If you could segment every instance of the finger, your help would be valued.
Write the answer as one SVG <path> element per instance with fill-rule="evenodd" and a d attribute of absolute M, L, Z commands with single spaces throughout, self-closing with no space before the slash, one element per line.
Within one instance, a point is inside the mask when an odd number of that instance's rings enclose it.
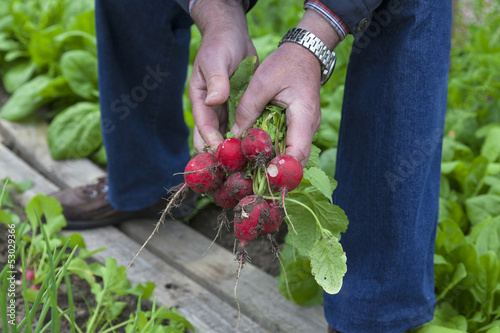
<path fill-rule="evenodd" d="M 198 152 L 202 152 L 205 145 L 205 142 L 201 136 L 196 125 L 195 126 L 193 130 L 193 145 L 196 151 Z"/>
<path fill-rule="evenodd" d="M 250 82 L 238 105 L 235 116 L 235 122 L 230 131 L 237 137 L 241 137 L 244 131 L 252 127 L 255 122 L 262 113 L 265 107 L 274 97 L 277 93 L 273 88 L 273 84 L 270 80 L 266 80 L 263 74 L 259 75 L 258 69 L 256 73 Z M 267 89 L 262 89 L 265 85 Z"/>
<path fill-rule="evenodd" d="M 304 166 L 307 162 L 311 151 L 312 140 L 314 135 L 319 128 L 321 120 L 321 113 L 319 105 L 310 105 L 302 103 L 292 103 L 287 110 L 287 145 L 286 154 L 292 155 L 295 158 Z"/>
<path fill-rule="evenodd" d="M 204 89 L 203 80 L 199 77 L 201 73 L 194 73 L 190 82 L 189 91 L 190 100 L 191 100 L 193 108 L 193 117 L 200 136 L 203 141 L 212 147 L 217 147 L 222 140 L 222 136 L 219 130 L 220 126 L 218 116 L 214 108 L 206 105 L 204 101 L 206 97 L 206 90 Z"/>
<path fill-rule="evenodd" d="M 215 106 L 223 104 L 228 99 L 230 90 L 229 81 L 229 61 L 225 60 L 224 56 L 215 53 L 211 56 L 212 51 L 208 51 L 208 54 L 203 57 L 208 61 L 203 61 L 200 66 L 201 73 L 206 83 L 206 88 L 207 94 L 204 102 L 208 106 Z"/>

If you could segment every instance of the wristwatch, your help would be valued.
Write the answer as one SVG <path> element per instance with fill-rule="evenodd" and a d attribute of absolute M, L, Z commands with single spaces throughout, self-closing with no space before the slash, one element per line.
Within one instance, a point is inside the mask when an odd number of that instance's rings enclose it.
<path fill-rule="evenodd" d="M 322 66 L 321 85 L 324 85 L 330 77 L 334 69 L 336 61 L 336 56 L 334 52 L 329 50 L 325 44 L 316 36 L 312 33 L 300 28 L 291 28 L 281 40 L 278 45 L 278 47 L 287 42 L 293 42 L 301 45 L 313 53 L 318 59 Z"/>

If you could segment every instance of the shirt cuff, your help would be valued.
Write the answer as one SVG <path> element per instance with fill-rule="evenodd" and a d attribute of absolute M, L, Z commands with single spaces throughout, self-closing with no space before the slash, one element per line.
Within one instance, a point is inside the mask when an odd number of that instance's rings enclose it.
<path fill-rule="evenodd" d="M 318 0 L 305 0 L 304 9 L 311 9 L 315 11 L 324 17 L 331 25 L 335 30 L 339 36 L 342 41 L 349 32 L 348 28 L 340 18 L 320 1 Z M 193 0 L 191 1 L 197 1 Z"/>

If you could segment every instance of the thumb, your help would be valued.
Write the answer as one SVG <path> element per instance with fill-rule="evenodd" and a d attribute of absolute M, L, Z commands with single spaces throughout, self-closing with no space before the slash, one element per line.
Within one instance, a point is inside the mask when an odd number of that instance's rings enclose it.
<path fill-rule="evenodd" d="M 230 89 L 229 84 L 228 69 L 227 64 L 225 64 L 221 61 L 214 61 L 202 67 L 202 72 L 206 82 L 207 88 L 207 95 L 205 99 L 205 104 L 208 106 L 217 106 L 223 104 L 228 98 Z"/>

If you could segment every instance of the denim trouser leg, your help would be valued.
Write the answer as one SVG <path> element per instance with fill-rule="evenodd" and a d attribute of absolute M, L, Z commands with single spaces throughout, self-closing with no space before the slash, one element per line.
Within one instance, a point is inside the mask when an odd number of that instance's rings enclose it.
<path fill-rule="evenodd" d="M 172 0 L 159 1 L 155 0 L 96 0 L 96 25 L 98 44 L 98 66 L 103 140 L 108 154 L 108 176 L 110 187 L 109 200 L 114 207 L 121 210 L 134 210 L 146 207 L 156 202 L 165 194 L 167 189 L 182 182 L 182 176 L 173 177 L 174 173 L 182 171 L 189 158 L 187 139 L 189 133 L 183 117 L 182 98 L 189 57 L 189 46 L 191 18 Z"/>
<path fill-rule="evenodd" d="M 336 295 L 325 295 L 325 316 L 332 327 L 344 333 L 384 333 L 401 332 L 420 325 L 432 319 L 436 302 L 434 292 L 433 260 L 440 182 L 441 145 L 446 107 L 451 21 L 451 1 L 420 0 L 406 1 L 391 0 L 384 2 L 374 15 L 375 20 L 363 38 L 354 44 L 350 59 L 345 92 L 338 150 L 336 176 L 339 185 L 334 194 L 334 202 L 344 209 L 351 223 L 341 241 L 347 256 L 347 271 L 341 291 Z"/>

